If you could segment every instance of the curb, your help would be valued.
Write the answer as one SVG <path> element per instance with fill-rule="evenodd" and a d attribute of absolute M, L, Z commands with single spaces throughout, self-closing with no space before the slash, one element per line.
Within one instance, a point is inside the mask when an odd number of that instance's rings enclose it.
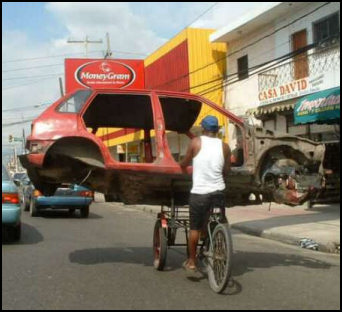
<path fill-rule="evenodd" d="M 241 225 L 237 225 L 231 224 L 231 228 L 238 230 L 246 234 L 256 236 L 263 238 L 269 239 L 296 246 L 304 249 L 306 249 L 300 246 L 300 240 L 305 238 L 300 238 L 293 236 L 275 232 L 271 230 L 263 230 L 259 228 L 248 226 Z M 317 251 L 328 253 L 339 254 L 340 246 L 339 244 L 332 242 L 327 243 L 323 243 L 317 242 L 318 246 Z"/>

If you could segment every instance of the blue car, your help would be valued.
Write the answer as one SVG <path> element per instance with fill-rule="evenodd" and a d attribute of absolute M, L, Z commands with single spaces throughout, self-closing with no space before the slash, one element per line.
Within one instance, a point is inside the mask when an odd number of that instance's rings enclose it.
<path fill-rule="evenodd" d="M 80 214 L 82 218 L 87 218 L 89 215 L 89 207 L 92 202 L 94 198 L 94 192 L 85 187 L 74 184 L 69 185 L 65 185 L 58 188 L 53 196 L 44 196 L 37 190 L 33 188 L 31 194 L 30 198 L 29 207 L 30 214 L 34 217 L 38 215 L 40 210 L 48 208 L 55 209 L 68 209 L 71 214 L 73 214 L 77 208 L 80 210 Z"/>
<path fill-rule="evenodd" d="M 21 235 L 21 214 L 20 201 L 17 187 L 12 180 L 9 175 L 9 174 L 4 165 L 2 165 L 2 230 L 4 235 L 6 239 L 11 238 L 15 240 L 19 240 Z"/>

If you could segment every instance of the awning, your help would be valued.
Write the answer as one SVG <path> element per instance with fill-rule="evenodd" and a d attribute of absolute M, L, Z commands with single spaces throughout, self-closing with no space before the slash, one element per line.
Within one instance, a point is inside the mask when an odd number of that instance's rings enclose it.
<path fill-rule="evenodd" d="M 261 106 L 254 108 L 248 109 L 245 114 L 258 118 L 262 117 L 264 115 L 268 115 L 277 112 L 284 112 L 291 111 L 293 110 L 295 106 L 295 102 L 292 100 L 288 101 L 286 101 L 269 105 Z"/>
<path fill-rule="evenodd" d="M 330 89 L 311 94 L 299 100 L 296 104 L 294 111 L 294 120 L 295 124 L 318 123 L 332 123 L 339 122 L 340 118 L 340 87 Z"/>

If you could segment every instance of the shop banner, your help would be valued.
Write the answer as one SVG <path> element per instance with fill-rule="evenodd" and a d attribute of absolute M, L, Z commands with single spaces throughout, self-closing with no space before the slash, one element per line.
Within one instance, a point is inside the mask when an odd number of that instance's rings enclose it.
<path fill-rule="evenodd" d="M 144 89 L 144 60 L 110 59 L 65 59 L 65 88 L 67 93 L 76 89 L 84 88 L 105 89 Z"/>
<path fill-rule="evenodd" d="M 318 123 L 324 123 L 339 122 L 340 118 L 340 87 L 331 89 L 318 92 L 307 96 L 303 98 L 297 102 L 294 111 L 294 118 L 295 124 Z"/>

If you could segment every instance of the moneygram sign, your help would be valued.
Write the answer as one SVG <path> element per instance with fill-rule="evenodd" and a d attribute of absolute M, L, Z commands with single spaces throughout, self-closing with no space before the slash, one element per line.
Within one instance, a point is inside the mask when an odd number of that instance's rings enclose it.
<path fill-rule="evenodd" d="M 105 59 L 65 59 L 65 77 L 66 91 L 67 93 L 76 89 L 82 88 L 105 89 L 144 89 L 144 64 L 143 60 L 121 60 L 117 59 L 113 60 Z"/>

